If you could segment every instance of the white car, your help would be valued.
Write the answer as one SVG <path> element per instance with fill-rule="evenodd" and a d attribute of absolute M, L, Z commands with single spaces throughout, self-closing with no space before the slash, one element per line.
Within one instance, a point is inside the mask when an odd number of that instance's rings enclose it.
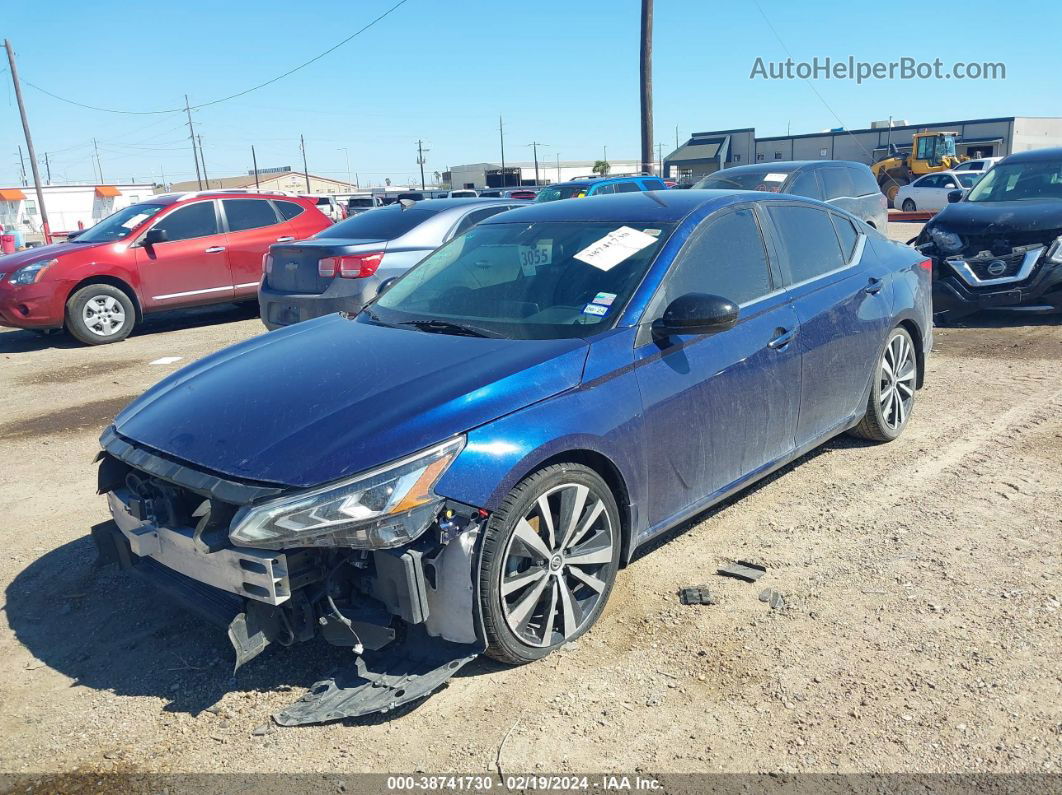
<path fill-rule="evenodd" d="M 953 171 L 960 172 L 973 172 L 984 173 L 991 169 L 1003 157 L 985 157 L 964 162 L 954 167 Z"/>
<path fill-rule="evenodd" d="M 951 191 L 960 189 L 967 190 L 981 177 L 984 172 L 969 171 L 965 172 L 951 171 L 943 171 L 923 176 L 911 183 L 900 187 L 893 204 L 905 212 L 912 212 L 920 210 L 940 210 L 948 204 L 948 195 Z"/>

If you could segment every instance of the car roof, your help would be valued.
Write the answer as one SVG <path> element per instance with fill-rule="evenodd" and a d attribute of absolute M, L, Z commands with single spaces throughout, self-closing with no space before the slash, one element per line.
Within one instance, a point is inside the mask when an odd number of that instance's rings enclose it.
<path fill-rule="evenodd" d="M 652 175 L 633 175 L 629 176 L 624 176 L 578 179 L 562 182 L 551 183 L 550 185 L 534 188 L 536 191 L 545 188 L 567 186 L 588 186 L 600 184 L 607 182 L 615 182 L 632 181 L 642 179 L 661 179 Z"/>
<path fill-rule="evenodd" d="M 672 223 L 680 221 L 692 212 L 704 208 L 709 211 L 743 200 L 772 200 L 779 196 L 788 199 L 801 198 L 786 195 L 736 190 L 691 190 L 678 191 L 668 190 L 644 191 L 608 195 L 586 199 L 574 199 L 530 204 L 485 220 L 482 224 L 513 222 L 594 221 L 653 222 Z"/>
<path fill-rule="evenodd" d="M 1004 160 L 1007 164 L 1028 162 L 1046 162 L 1062 160 L 1062 147 L 1053 147 L 1049 148 L 1037 149 L 1014 153 L 1004 158 Z"/>
<path fill-rule="evenodd" d="M 508 204 L 509 202 L 497 197 L 463 197 L 432 199 L 427 199 L 416 201 L 413 207 L 419 209 L 427 209 L 436 212 L 470 206 L 489 206 L 501 204 Z"/>
<path fill-rule="evenodd" d="M 856 161 L 840 160 L 795 160 L 791 161 L 774 161 L 728 167 L 706 176 L 724 175 L 732 173 L 740 174 L 745 173 L 755 173 L 761 171 L 784 173 L 791 173 L 804 168 L 825 167 L 839 165 L 868 167 Z"/>

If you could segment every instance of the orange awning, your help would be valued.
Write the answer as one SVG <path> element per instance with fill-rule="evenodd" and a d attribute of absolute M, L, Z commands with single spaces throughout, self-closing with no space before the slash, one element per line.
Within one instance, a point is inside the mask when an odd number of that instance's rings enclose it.
<path fill-rule="evenodd" d="M 96 195 L 101 198 L 116 197 L 121 195 L 120 191 L 115 186 L 109 185 L 98 185 L 95 189 Z"/>
<path fill-rule="evenodd" d="M 16 188 L 10 189 L 0 189 L 0 200 L 7 201 L 16 201 L 25 199 L 25 194 L 20 190 Z"/>

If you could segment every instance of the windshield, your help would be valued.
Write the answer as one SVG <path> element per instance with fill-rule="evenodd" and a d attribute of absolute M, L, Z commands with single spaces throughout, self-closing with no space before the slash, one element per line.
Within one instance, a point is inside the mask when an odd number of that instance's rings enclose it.
<path fill-rule="evenodd" d="M 372 321 L 393 325 L 433 321 L 438 325 L 455 324 L 514 339 L 550 339 L 587 337 L 611 326 L 635 290 L 673 226 L 658 224 L 651 228 L 639 223 L 597 222 L 552 222 L 548 223 L 500 223 L 477 226 L 433 253 L 399 280 L 363 313 Z"/>
<path fill-rule="evenodd" d="M 374 209 L 339 222 L 315 235 L 318 239 L 359 239 L 392 240 L 406 233 L 437 213 L 432 210 L 411 208 L 406 210 L 397 204 Z"/>
<path fill-rule="evenodd" d="M 693 185 L 693 189 L 722 189 L 731 190 L 736 189 L 769 192 L 780 192 L 782 186 L 790 174 L 786 172 L 765 169 L 741 172 L 719 172 L 706 176 Z"/>
<path fill-rule="evenodd" d="M 135 204 L 122 209 L 101 220 L 100 222 L 81 233 L 73 242 L 82 242 L 95 243 L 116 241 L 125 238 L 136 228 L 153 216 L 167 205 L 157 204 Z"/>
<path fill-rule="evenodd" d="M 546 202 L 584 196 L 587 190 L 588 186 L 584 185 L 569 185 L 567 186 L 553 186 L 544 188 L 538 192 L 535 202 Z"/>
<path fill-rule="evenodd" d="M 967 197 L 967 201 L 976 202 L 998 202 L 1027 200 L 1062 199 L 1062 161 L 1038 161 L 1009 164 L 1000 164 L 987 171 L 971 190 Z"/>

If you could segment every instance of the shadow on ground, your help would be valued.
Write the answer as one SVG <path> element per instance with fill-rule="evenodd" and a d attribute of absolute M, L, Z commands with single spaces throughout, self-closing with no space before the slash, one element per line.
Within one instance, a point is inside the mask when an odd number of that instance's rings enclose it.
<path fill-rule="evenodd" d="M 44 554 L 20 572 L 6 590 L 7 620 L 17 638 L 39 661 L 76 680 L 74 685 L 112 692 L 121 696 L 154 696 L 168 701 L 165 711 L 195 714 L 217 702 L 226 692 L 291 690 L 292 702 L 317 680 L 352 662 L 351 651 L 316 642 L 268 651 L 233 675 L 233 653 L 224 632 L 195 618 L 128 573 L 120 572 L 115 566 L 97 567 L 95 546 L 88 535 Z"/>
<path fill-rule="evenodd" d="M 258 302 L 245 302 L 237 304 L 226 304 L 171 311 L 150 315 L 132 331 L 131 337 L 139 337 L 181 329 L 196 328 L 258 317 Z M 50 348 L 67 349 L 87 347 L 63 331 L 59 330 L 42 333 L 33 331 L 0 329 L 0 353 L 26 353 Z"/>

